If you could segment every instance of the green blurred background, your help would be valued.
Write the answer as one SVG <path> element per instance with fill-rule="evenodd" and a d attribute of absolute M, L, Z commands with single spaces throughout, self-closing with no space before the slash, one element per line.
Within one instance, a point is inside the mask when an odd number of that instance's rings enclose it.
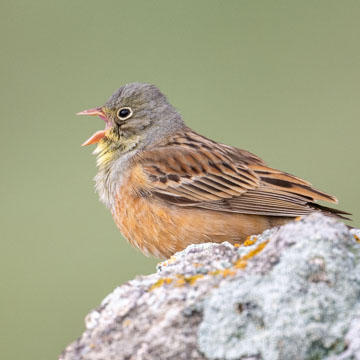
<path fill-rule="evenodd" d="M 1 164 L 0 325 L 0 358 L 5 359 L 53 359 L 83 331 L 83 317 L 114 288 L 137 275 L 153 272 L 157 260 L 145 257 L 128 245 L 118 232 L 109 213 L 94 194 L 92 177 L 97 173 L 91 147 L 81 148 L 80 144 L 103 125 L 100 119 L 74 116 L 77 111 L 103 104 L 115 89 L 128 82 L 141 81 L 157 84 L 183 115 L 187 123 L 197 131 L 216 140 L 247 149 L 262 157 L 271 165 L 309 180 L 319 188 L 336 195 L 340 200 L 339 207 L 354 213 L 354 226 L 360 226 L 359 193 L 360 168 L 358 164 L 360 119 L 360 1 L 209 1 L 69 1 L 1 1 L 1 12 Z"/>

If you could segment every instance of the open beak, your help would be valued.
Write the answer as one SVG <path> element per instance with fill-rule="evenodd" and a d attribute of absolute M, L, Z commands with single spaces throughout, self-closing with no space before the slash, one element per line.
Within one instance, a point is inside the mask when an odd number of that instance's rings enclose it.
<path fill-rule="evenodd" d="M 97 143 L 104 137 L 106 132 L 110 127 L 110 122 L 104 113 L 102 107 L 97 107 L 99 108 L 95 108 L 87 110 L 82 111 L 76 114 L 79 115 L 83 115 L 98 116 L 104 120 L 106 124 L 105 130 L 101 130 L 96 132 L 87 140 L 81 146 L 85 146 Z"/>

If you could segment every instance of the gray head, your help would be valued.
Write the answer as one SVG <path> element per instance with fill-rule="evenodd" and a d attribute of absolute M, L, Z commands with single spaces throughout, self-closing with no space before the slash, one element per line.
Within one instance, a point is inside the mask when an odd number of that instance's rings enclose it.
<path fill-rule="evenodd" d="M 135 149 L 142 149 L 150 146 L 165 136 L 170 134 L 184 127 L 184 123 L 180 115 L 156 86 L 144 83 L 132 83 L 120 87 L 109 99 L 104 106 L 97 108 L 85 111 L 79 114 L 98 115 L 106 122 L 106 127 L 104 131 L 100 131 L 94 134 L 84 145 L 95 143 L 99 143 L 100 151 L 106 149 L 119 150 L 122 154 Z"/>

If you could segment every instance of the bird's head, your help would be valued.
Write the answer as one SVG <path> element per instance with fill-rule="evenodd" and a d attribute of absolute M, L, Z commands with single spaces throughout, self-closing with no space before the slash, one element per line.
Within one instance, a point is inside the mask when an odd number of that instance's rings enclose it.
<path fill-rule="evenodd" d="M 132 83 L 119 87 L 109 99 L 104 106 L 91 109 L 80 112 L 79 115 L 95 115 L 101 117 L 105 122 L 105 129 L 96 132 L 86 141 L 82 144 L 83 146 L 98 143 L 96 151 L 100 157 L 102 153 L 107 154 L 106 159 L 115 155 L 120 155 L 136 149 L 143 149 L 152 145 L 165 136 L 170 134 L 184 127 L 183 121 L 180 115 L 156 86 L 143 83 Z"/>

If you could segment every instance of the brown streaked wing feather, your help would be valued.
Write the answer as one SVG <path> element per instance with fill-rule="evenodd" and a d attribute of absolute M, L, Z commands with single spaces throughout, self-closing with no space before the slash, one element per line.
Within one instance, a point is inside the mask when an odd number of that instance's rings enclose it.
<path fill-rule="evenodd" d="M 170 146 L 166 151 L 166 156 L 160 156 L 159 151 L 157 150 L 148 151 L 142 155 L 141 160 L 142 167 L 149 178 L 153 192 L 157 194 L 162 194 L 168 197 L 183 198 L 187 204 L 190 200 L 194 202 L 209 202 L 229 198 L 237 197 L 251 189 L 255 189 L 259 184 L 260 179 L 252 170 L 242 165 L 232 165 L 225 157 L 219 154 L 210 153 L 207 149 L 196 150 L 196 151 L 178 146 Z"/>
<path fill-rule="evenodd" d="M 257 164 L 250 164 L 249 167 L 255 171 L 261 178 L 262 184 L 269 186 L 275 190 L 276 189 L 311 199 L 313 201 L 317 200 L 321 200 L 333 203 L 338 203 L 337 199 L 333 196 L 320 191 L 316 189 L 312 188 L 311 183 L 308 182 L 295 176 L 269 167 L 256 165 Z"/>
<path fill-rule="evenodd" d="M 277 216 L 289 216 L 293 217 L 307 214 L 321 208 L 310 206 L 317 200 L 324 200 L 330 202 L 337 202 L 336 198 L 332 196 L 312 188 L 310 183 L 290 174 L 268 167 L 260 158 L 246 151 L 222 144 L 216 143 L 188 129 L 157 145 L 155 149 L 143 152 L 140 156 L 140 162 L 144 171 L 150 180 L 151 192 L 154 197 L 175 205 L 183 207 L 193 207 L 225 212 Z M 339 210 L 334 210 L 334 214 L 341 214 Z"/>

